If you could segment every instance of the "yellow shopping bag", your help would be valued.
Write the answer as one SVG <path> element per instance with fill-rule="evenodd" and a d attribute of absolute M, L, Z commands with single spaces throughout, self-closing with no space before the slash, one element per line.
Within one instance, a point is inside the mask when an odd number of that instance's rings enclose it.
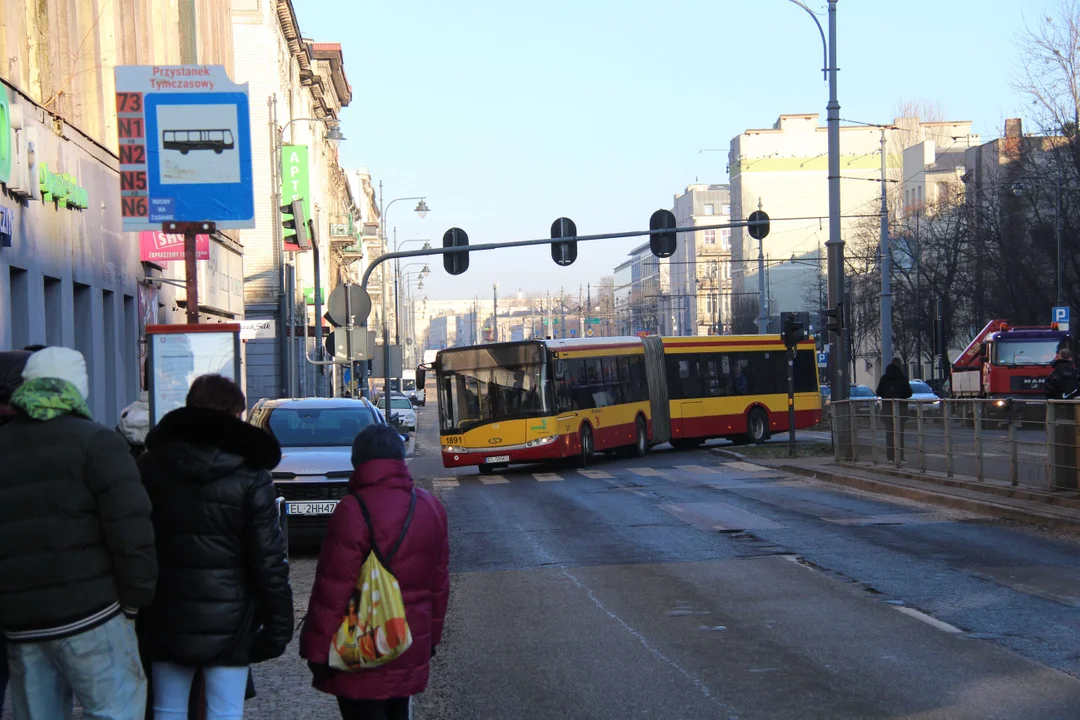
<path fill-rule="evenodd" d="M 349 672 L 381 666 L 397 658 L 412 645 L 412 637 L 406 618 L 404 602 L 399 583 L 389 569 L 390 562 L 403 540 L 410 524 L 416 501 L 414 490 L 402 531 L 390 553 L 384 557 L 376 544 L 372 522 L 368 510 L 359 495 L 355 495 L 368 526 L 371 549 L 361 568 L 342 623 L 332 640 L 329 655 L 329 666 L 337 670 Z"/>

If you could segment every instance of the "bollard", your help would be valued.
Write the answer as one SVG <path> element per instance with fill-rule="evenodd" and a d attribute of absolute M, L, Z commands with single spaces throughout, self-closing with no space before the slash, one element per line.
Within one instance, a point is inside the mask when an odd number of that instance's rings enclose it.
<path fill-rule="evenodd" d="M 949 400 L 942 400 L 943 416 L 943 425 L 945 452 L 946 476 L 952 478 L 953 472 L 951 438 L 950 426 L 951 424 L 951 404 Z"/>
<path fill-rule="evenodd" d="M 878 431 L 877 422 L 877 411 L 872 407 L 869 418 L 871 453 L 871 462 L 876 465 L 879 459 L 878 452 L 878 446 L 876 440 Z"/>
<path fill-rule="evenodd" d="M 976 400 L 973 407 L 975 457 L 976 477 L 978 481 L 983 481 L 982 434 L 982 428 L 983 406 L 981 402 Z"/>
<path fill-rule="evenodd" d="M 926 472 L 925 448 L 924 439 L 924 429 L 923 402 L 916 402 L 917 437 L 919 461 L 919 469 L 922 474 Z"/>
<path fill-rule="evenodd" d="M 901 424 L 901 402 L 895 399 L 891 401 L 892 405 L 891 411 L 892 417 L 892 433 L 893 459 L 894 465 L 898 468 L 902 467 L 903 455 L 903 434 Z"/>
<path fill-rule="evenodd" d="M 1047 402 L 1045 406 L 1045 435 L 1046 457 L 1046 471 L 1048 491 L 1053 491 L 1054 487 L 1054 467 L 1053 457 L 1054 447 L 1053 443 L 1056 421 L 1057 405 L 1053 402 Z"/>

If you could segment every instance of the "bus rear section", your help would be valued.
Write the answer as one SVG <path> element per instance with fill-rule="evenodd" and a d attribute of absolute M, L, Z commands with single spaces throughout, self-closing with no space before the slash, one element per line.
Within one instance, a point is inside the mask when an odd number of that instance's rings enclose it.
<path fill-rule="evenodd" d="M 663 338 L 672 445 L 679 448 L 694 447 L 712 438 L 726 438 L 738 443 L 758 443 L 766 441 L 772 433 L 789 430 L 788 408 L 787 353 L 779 335 L 754 335 Z M 810 340 L 799 345 L 794 364 L 796 429 L 805 429 L 820 423 L 821 405 L 814 341 Z"/>

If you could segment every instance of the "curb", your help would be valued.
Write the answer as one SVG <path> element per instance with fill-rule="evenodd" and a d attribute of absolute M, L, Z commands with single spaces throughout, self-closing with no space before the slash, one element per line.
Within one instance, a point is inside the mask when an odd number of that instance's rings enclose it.
<path fill-rule="evenodd" d="M 989 500 L 978 499 L 960 495 L 860 476 L 845 474 L 831 470 L 790 465 L 778 465 L 777 469 L 789 473 L 879 494 L 897 497 L 1039 526 L 1055 530 L 1080 533 L 1080 517 L 1075 518 L 1018 507 Z"/>

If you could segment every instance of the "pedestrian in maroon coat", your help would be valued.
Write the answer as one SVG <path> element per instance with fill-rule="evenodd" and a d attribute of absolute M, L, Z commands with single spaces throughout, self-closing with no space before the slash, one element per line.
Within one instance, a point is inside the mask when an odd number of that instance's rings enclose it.
<path fill-rule="evenodd" d="M 412 520 L 389 568 L 400 584 L 413 644 L 399 657 L 383 666 L 346 673 L 333 670 L 328 666 L 331 641 L 344 620 L 360 569 L 371 550 L 368 528 L 355 495 L 361 496 L 373 519 L 375 540 L 380 549 L 391 548 L 398 541 L 408 513 L 414 484 L 404 459 L 407 452 L 399 434 L 389 426 L 369 426 L 354 439 L 352 454 L 353 474 L 350 480 L 350 494 L 340 502 L 330 520 L 317 565 L 316 575 L 300 640 L 300 653 L 314 672 L 313 687 L 337 697 L 343 720 L 408 719 L 410 698 L 426 689 L 430 662 L 441 639 L 449 594 L 447 512 L 434 496 L 418 487 Z"/>

